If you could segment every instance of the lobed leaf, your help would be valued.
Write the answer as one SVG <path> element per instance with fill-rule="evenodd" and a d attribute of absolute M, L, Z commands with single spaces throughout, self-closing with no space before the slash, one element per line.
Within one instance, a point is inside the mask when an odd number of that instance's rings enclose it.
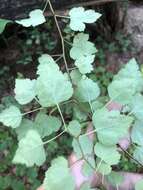
<path fill-rule="evenodd" d="M 60 71 L 58 65 L 53 61 L 52 63 L 51 60 L 52 58 L 49 56 L 45 57 L 44 59 L 44 61 L 41 61 L 40 65 L 39 65 L 37 73 L 39 76 L 37 80 L 36 89 L 36 93 L 38 96 L 40 104 L 44 107 L 48 107 L 56 105 L 62 102 L 67 100 L 72 96 L 73 92 L 72 84 L 70 82 L 66 76 Z M 46 57 L 47 61 L 45 61 L 45 59 Z"/>
<path fill-rule="evenodd" d="M 75 90 L 75 96 L 79 101 L 84 102 L 90 102 L 94 100 L 96 100 L 96 99 L 100 94 L 100 90 L 97 83 L 92 81 L 92 80 L 86 77 L 84 77 L 78 82 L 77 87 Z"/>
<path fill-rule="evenodd" d="M 86 136 L 81 136 L 83 135 L 79 136 L 78 141 L 76 140 L 78 139 L 73 139 L 72 145 L 73 147 L 74 152 L 75 152 L 77 157 L 80 158 L 82 157 L 82 153 L 81 149 L 82 149 L 85 156 L 90 155 L 92 154 L 93 150 L 93 144 L 91 140 Z M 80 142 L 80 147 L 79 145 Z M 78 142 L 79 140 L 79 144 Z"/>
<path fill-rule="evenodd" d="M 120 159 L 120 155 L 117 150 L 117 147 L 115 146 L 106 146 L 100 143 L 96 143 L 95 148 L 94 146 L 94 151 L 97 156 L 106 163 L 110 165 L 114 165 L 118 164 L 118 163 Z"/>
<path fill-rule="evenodd" d="M 34 165 L 35 163 L 38 166 L 40 166 L 45 162 L 46 158 L 45 152 L 44 150 L 43 143 L 40 136 L 38 132 L 34 130 L 28 130 L 27 134 L 20 140 L 18 144 L 18 148 L 13 159 L 13 163 L 25 164 L 28 167 L 30 167 Z"/>
<path fill-rule="evenodd" d="M 82 57 L 90 56 L 94 55 L 97 51 L 97 50 L 92 42 L 88 41 L 89 40 L 89 36 L 88 34 L 80 33 L 75 36 L 73 41 L 73 45 L 70 51 L 70 57 L 75 60 L 77 60 L 81 58 Z"/>
<path fill-rule="evenodd" d="M 15 98 L 19 103 L 19 104 L 23 105 L 28 103 L 32 101 L 35 98 L 36 94 L 35 90 L 36 84 L 36 80 L 24 79 L 16 79 L 15 89 L 14 90 L 15 94 Z"/>
<path fill-rule="evenodd" d="M 0 19 L 0 35 L 4 30 L 5 28 L 8 23 L 13 22 L 10 20 L 4 19 Z"/>
<path fill-rule="evenodd" d="M 19 127 L 20 124 L 22 119 L 22 115 L 19 109 L 15 106 L 10 106 L 10 107 L 6 109 L 0 113 L 0 122 L 4 123 L 2 124 L 8 127 L 16 128 Z"/>
<path fill-rule="evenodd" d="M 45 175 L 45 177 L 43 185 L 46 190 L 57 190 L 61 189 L 70 190 L 74 190 L 75 188 L 75 183 L 70 171 L 69 166 L 68 168 L 68 163 L 66 159 L 62 157 L 55 158 L 52 162 L 51 166 L 47 171 Z"/>
<path fill-rule="evenodd" d="M 80 73 L 84 74 L 91 73 L 92 70 L 93 72 L 93 68 L 92 64 L 94 60 L 95 56 L 96 55 L 91 55 L 87 56 L 83 56 L 79 57 L 80 58 L 75 61 L 75 65 L 76 65 L 80 72 Z"/>
<path fill-rule="evenodd" d="M 57 132 L 60 128 L 62 124 L 60 120 L 58 120 L 60 119 L 54 116 L 49 116 L 42 112 L 39 112 L 36 117 L 34 124 L 37 131 L 38 131 L 42 138 L 43 138 L 50 135 L 54 132 Z"/>
<path fill-rule="evenodd" d="M 93 10 L 88 10 L 84 11 L 86 10 L 82 7 L 78 7 L 76 8 L 72 8 L 69 13 L 70 17 L 70 28 L 75 31 L 84 31 L 85 29 L 85 23 L 92 23 L 97 22 L 95 21 L 101 17 L 101 14 L 96 12 Z"/>
<path fill-rule="evenodd" d="M 29 13 L 29 18 L 20 20 L 16 20 L 16 24 L 17 23 L 25 27 L 28 27 L 33 26 L 33 27 L 37 26 L 46 22 L 46 20 L 42 10 L 38 9 L 36 9 L 32 11 Z"/>
<path fill-rule="evenodd" d="M 80 123 L 76 120 L 74 120 L 70 122 L 68 126 L 68 129 L 69 133 L 75 137 L 78 137 L 80 135 L 81 131 L 81 127 Z"/>
<path fill-rule="evenodd" d="M 119 71 L 117 75 L 115 75 L 113 80 L 111 84 L 108 86 L 108 90 L 109 96 L 113 101 L 116 101 L 124 105 L 129 104 L 132 100 L 133 96 L 137 95 L 135 94 L 142 91 L 143 87 L 143 78 L 141 73 L 139 70 L 139 68 L 135 59 L 131 59 L 125 66 L 124 68 Z"/>
<path fill-rule="evenodd" d="M 121 115 L 119 111 L 109 111 L 105 108 L 102 108 L 98 110 L 93 114 L 93 123 L 97 131 L 97 135 L 99 140 L 102 144 L 111 146 L 117 144 L 121 138 L 125 137 L 128 133 L 128 129 L 130 128 L 133 121 L 133 119 L 131 116 Z"/>

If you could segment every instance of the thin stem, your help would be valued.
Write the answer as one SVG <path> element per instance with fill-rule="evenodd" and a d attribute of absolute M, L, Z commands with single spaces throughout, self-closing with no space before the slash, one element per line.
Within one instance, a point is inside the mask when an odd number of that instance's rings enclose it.
<path fill-rule="evenodd" d="M 143 167 L 142 163 L 141 163 L 136 159 L 127 151 L 125 150 L 118 144 L 119 148 L 126 154 L 129 155 L 127 156 L 133 160 L 142 167 Z"/>
<path fill-rule="evenodd" d="M 79 141 L 79 139 L 75 138 L 76 139 L 80 149 L 82 156 L 82 157 L 85 161 L 90 167 L 92 169 L 93 169 L 94 172 L 95 170 L 95 169 L 92 165 L 86 158 L 84 154 L 83 150 Z"/>
<path fill-rule="evenodd" d="M 73 163 L 69 166 L 71 167 L 75 165 L 75 164 L 83 160 L 84 158 L 81 157 L 81 158 L 77 160 Z"/>
<path fill-rule="evenodd" d="M 116 189 L 119 190 L 119 186 L 117 185 L 116 184 Z"/>
<path fill-rule="evenodd" d="M 57 103 L 57 107 L 59 112 L 64 125 L 65 130 L 67 131 L 67 127 L 62 113 L 60 108 L 58 104 Z"/>
<path fill-rule="evenodd" d="M 55 62 L 58 62 L 62 57 L 63 59 L 63 55 L 62 55 L 56 59 Z"/>
<path fill-rule="evenodd" d="M 46 0 L 46 1 L 45 5 L 43 9 L 43 13 L 44 13 L 48 5 L 48 1 Z"/>
<path fill-rule="evenodd" d="M 30 149 L 27 151 L 31 150 L 30 151 L 39 147 L 47 144 L 55 140 L 64 134 L 66 131 L 65 130 L 63 131 L 56 136 L 52 138 L 51 139 L 39 144 L 39 145 L 36 146 L 32 148 L 28 148 Z M 27 152 L 27 153 L 28 153 L 28 152 Z"/>
<path fill-rule="evenodd" d="M 51 115 L 58 109 L 57 106 L 53 108 L 49 113 L 49 115 Z M 71 100 L 61 103 L 61 105 L 63 105 L 73 102 L 72 98 Z"/>
<path fill-rule="evenodd" d="M 54 54 L 50 56 L 54 57 L 60 57 L 64 55 L 62 54 Z"/>
<path fill-rule="evenodd" d="M 71 18 L 69 16 L 59 15 L 55 14 L 56 17 L 69 19 Z"/>
<path fill-rule="evenodd" d="M 101 165 L 103 160 L 101 158 L 101 160 L 97 166 L 96 171 L 95 169 L 95 173 L 99 171 L 98 170 Z"/>
<path fill-rule="evenodd" d="M 55 140 L 61 136 L 67 131 L 65 130 L 63 131 L 56 136 L 47 141 L 43 142 L 43 145 L 47 144 Z"/>
<path fill-rule="evenodd" d="M 70 80 L 71 80 L 70 74 L 69 71 L 67 62 L 66 58 L 65 49 L 64 39 L 62 35 L 62 34 L 58 21 L 55 13 L 52 5 L 50 0 L 47 0 L 48 3 L 50 7 L 50 9 L 53 15 L 57 29 L 59 33 L 60 39 L 61 37 L 62 50 L 63 54 L 63 58 L 66 69 L 67 72 Z"/>
<path fill-rule="evenodd" d="M 33 110 L 29 111 L 25 113 L 20 114 L 23 116 L 37 111 L 44 109 L 43 107 L 39 107 L 41 108 L 37 108 Z"/>

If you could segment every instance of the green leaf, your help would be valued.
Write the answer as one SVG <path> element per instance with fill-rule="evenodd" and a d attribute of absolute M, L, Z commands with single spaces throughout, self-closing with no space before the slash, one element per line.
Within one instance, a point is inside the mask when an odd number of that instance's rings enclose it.
<path fill-rule="evenodd" d="M 131 102 L 134 95 L 139 92 L 143 89 L 143 78 L 135 59 L 131 59 L 125 66 L 124 68 L 119 71 L 117 75 L 115 75 L 113 80 L 111 84 L 108 87 L 108 92 L 111 99 L 118 102 L 122 104 L 128 104 Z"/>
<path fill-rule="evenodd" d="M 143 146 L 138 147 L 140 146 L 136 147 L 135 151 L 134 149 L 133 157 L 137 160 L 142 164 L 143 164 Z"/>
<path fill-rule="evenodd" d="M 3 32 L 8 22 L 9 23 L 12 21 L 4 19 L 0 19 L 0 34 Z"/>
<path fill-rule="evenodd" d="M 25 137 L 25 136 L 29 130 L 33 129 L 34 131 L 34 124 L 31 120 L 27 119 L 23 119 L 22 122 L 18 128 L 16 128 L 16 132 L 18 136 L 18 140 L 20 140 Z"/>
<path fill-rule="evenodd" d="M 116 187 L 122 184 L 124 180 L 124 179 L 123 175 L 122 175 L 117 172 L 112 171 L 106 178 L 109 183 L 111 184 L 115 187 Z"/>
<path fill-rule="evenodd" d="M 70 122 L 68 126 L 68 129 L 69 133 L 75 137 L 78 137 L 80 135 L 81 131 L 81 127 L 80 123 L 76 120 L 74 120 Z"/>
<path fill-rule="evenodd" d="M 22 115 L 19 109 L 15 106 L 10 106 L 10 107 L 6 109 L 0 113 L 0 122 L 2 122 L 5 126 L 15 128 L 19 127 L 20 124 L 22 119 Z"/>
<path fill-rule="evenodd" d="M 92 70 L 93 72 L 93 68 L 92 64 L 94 61 L 95 56 L 94 55 L 90 55 L 88 56 L 84 56 L 78 57 L 80 58 L 75 61 L 75 65 L 78 67 L 79 71 L 83 74 L 91 73 Z"/>
<path fill-rule="evenodd" d="M 135 185 L 135 190 L 142 190 L 143 188 L 143 179 L 142 179 L 138 181 L 137 182 Z"/>
<path fill-rule="evenodd" d="M 76 119 L 80 121 L 81 122 L 86 121 L 88 116 L 88 113 L 83 112 L 82 109 L 80 109 L 76 104 L 73 108 L 73 119 L 75 119 L 76 121 Z"/>
<path fill-rule="evenodd" d="M 108 87 L 108 91 L 110 99 L 114 101 L 118 102 L 123 105 L 129 104 L 132 100 L 133 97 L 136 93 L 136 85 L 133 80 L 134 79 L 126 79 L 122 78 L 121 80 L 114 80 Z"/>
<path fill-rule="evenodd" d="M 36 9 L 32 11 L 29 13 L 29 18 L 20 20 L 16 20 L 16 24 L 17 23 L 25 27 L 28 27 L 33 26 L 33 27 L 37 26 L 46 22 L 46 20 L 44 16 L 43 11 L 39 9 Z"/>
<path fill-rule="evenodd" d="M 78 34 L 74 37 L 73 44 L 73 46 L 70 51 L 70 57 L 75 60 L 79 59 L 81 57 L 91 56 L 95 54 L 97 51 L 97 50 L 94 45 L 93 43 L 88 41 L 89 40 L 89 36 L 88 34 L 80 33 Z"/>
<path fill-rule="evenodd" d="M 82 173 L 83 175 L 88 177 L 89 176 L 93 175 L 95 171 L 93 168 L 95 168 L 95 162 L 94 157 L 89 157 L 87 158 L 88 162 L 89 163 L 85 162 L 83 164 L 82 169 Z M 90 162 L 90 166 L 89 164 Z"/>
<path fill-rule="evenodd" d="M 98 157 L 96 161 L 97 167 L 96 166 L 97 170 L 96 168 L 97 172 L 101 173 L 103 175 L 107 175 L 111 173 L 112 169 L 112 167 L 108 164 L 104 162 L 104 161 L 99 159 Z"/>
<path fill-rule="evenodd" d="M 37 115 L 34 123 L 35 127 L 38 131 L 42 138 L 50 135 L 54 132 L 57 132 L 60 128 L 62 124 L 60 120 L 57 117 L 53 116 L 48 116 L 44 113 L 43 112 L 39 112 Z"/>
<path fill-rule="evenodd" d="M 66 159 L 62 157 L 59 157 L 55 159 L 52 161 L 51 167 L 48 170 L 45 175 L 45 177 L 43 185 L 46 190 L 73 190 L 75 189 L 75 185 L 74 180 L 71 174 L 70 170 L 68 166 L 68 163 Z"/>
<path fill-rule="evenodd" d="M 131 112 L 135 115 L 138 120 L 143 121 L 143 96 L 140 94 L 136 94 L 138 95 L 134 96 L 130 105 L 131 109 Z"/>
<path fill-rule="evenodd" d="M 36 94 L 35 95 L 36 80 L 24 79 L 16 79 L 15 89 L 14 90 L 15 94 L 15 98 L 21 105 L 26 104 L 30 102 L 34 99 Z"/>
<path fill-rule="evenodd" d="M 117 150 L 117 147 L 115 146 L 106 146 L 100 143 L 96 143 L 95 148 L 94 146 L 94 151 L 97 156 L 106 163 L 110 165 L 114 165 L 118 164 L 118 163 L 120 159 L 120 155 Z"/>
<path fill-rule="evenodd" d="M 96 129 L 97 135 L 99 140 L 102 144 L 111 146 L 117 144 L 121 138 L 125 137 L 128 133 L 128 130 L 131 126 L 132 121 L 133 123 L 133 119 L 131 116 L 121 115 L 119 111 L 109 111 L 105 108 L 103 108 L 96 111 L 93 116 L 93 122 Z"/>
<path fill-rule="evenodd" d="M 141 146 L 143 146 L 143 126 L 142 122 L 138 121 L 136 121 L 132 128 L 131 135 L 132 142 L 136 143 Z"/>
<path fill-rule="evenodd" d="M 100 90 L 97 83 L 94 82 L 90 79 L 86 77 L 83 77 L 79 82 L 75 91 L 75 94 L 76 98 L 82 102 L 90 102 L 96 99 L 100 94 Z"/>
<path fill-rule="evenodd" d="M 52 63 L 51 60 L 53 58 L 47 57 L 45 58 L 48 60 L 41 60 L 41 62 L 38 68 L 37 74 L 39 74 L 39 76 L 37 80 L 36 90 L 39 100 L 40 104 L 44 107 L 48 107 L 56 105 L 62 102 L 67 100 L 72 96 L 73 92 L 72 84 L 68 80 L 66 76 L 60 71 L 58 65 L 53 61 Z"/>
<path fill-rule="evenodd" d="M 77 157 L 80 158 L 82 157 L 82 153 L 80 147 L 81 146 L 82 149 L 85 156 L 90 155 L 92 154 L 93 150 L 93 144 L 91 140 L 86 136 L 81 136 L 83 135 L 79 136 L 78 141 L 75 139 L 74 138 L 72 144 L 73 148 L 74 152 L 75 152 Z M 78 142 L 79 140 L 79 144 Z M 79 145 L 80 142 L 80 146 Z"/>
<path fill-rule="evenodd" d="M 85 183 L 81 185 L 80 190 L 93 190 L 93 188 L 90 188 L 90 184 L 86 183 Z M 94 188 L 94 190 L 99 190 L 96 188 Z"/>
<path fill-rule="evenodd" d="M 70 74 L 72 81 L 73 84 L 76 85 L 77 85 L 77 83 L 81 80 L 82 76 L 78 69 L 74 69 L 76 70 L 72 70 Z"/>
<path fill-rule="evenodd" d="M 75 31 L 84 31 L 85 29 L 85 23 L 92 23 L 97 22 L 95 21 L 101 17 L 101 14 L 96 12 L 93 10 L 88 10 L 84 11 L 86 10 L 82 7 L 78 7 L 76 8 L 72 8 L 69 13 L 70 17 L 70 28 Z"/>
<path fill-rule="evenodd" d="M 41 74 L 42 72 L 43 71 L 44 73 L 44 70 L 41 69 L 43 69 L 42 64 L 50 64 L 52 68 L 53 67 L 58 69 L 56 70 L 59 70 L 59 68 L 57 64 L 56 65 L 54 60 L 50 55 L 46 54 L 42 54 L 38 59 L 38 60 L 40 64 L 38 67 L 38 71 L 37 74 Z"/>
<path fill-rule="evenodd" d="M 43 144 L 43 143 L 40 136 L 38 132 L 34 130 L 29 130 L 25 136 L 25 137 L 20 140 L 18 144 L 18 148 L 13 159 L 13 163 L 17 163 L 24 164 L 28 167 L 30 167 L 34 165 L 35 163 L 37 166 L 41 166 L 44 163 L 46 158 L 44 149 Z"/>

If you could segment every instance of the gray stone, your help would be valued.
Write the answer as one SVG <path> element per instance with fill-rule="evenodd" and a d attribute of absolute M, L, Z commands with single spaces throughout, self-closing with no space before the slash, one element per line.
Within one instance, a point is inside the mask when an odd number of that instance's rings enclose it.
<path fill-rule="evenodd" d="M 124 29 L 126 33 L 126 34 L 130 35 L 134 46 L 137 50 L 138 51 L 139 51 L 143 50 L 143 5 L 136 5 L 130 4 L 127 10 L 126 15 L 124 21 Z"/>

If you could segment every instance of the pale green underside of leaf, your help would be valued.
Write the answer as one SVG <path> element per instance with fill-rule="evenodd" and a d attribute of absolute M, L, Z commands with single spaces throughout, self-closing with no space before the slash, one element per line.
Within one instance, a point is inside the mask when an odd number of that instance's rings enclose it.
<path fill-rule="evenodd" d="M 20 20 L 16 20 L 16 24 L 17 23 L 25 27 L 28 27 L 33 26 L 33 27 L 37 26 L 46 22 L 46 20 L 44 16 L 43 11 L 39 9 L 36 9 L 32 11 L 29 13 L 29 18 Z"/>
<path fill-rule="evenodd" d="M 40 104 L 44 107 L 48 107 L 56 105 L 62 102 L 67 100 L 72 96 L 73 92 L 72 84 L 68 80 L 66 76 L 60 71 L 58 65 L 54 62 L 52 63 L 50 57 L 45 57 L 45 58 L 43 61 L 41 58 L 40 62 L 41 62 L 38 68 L 37 74 L 39 74 L 39 76 L 37 80 L 36 91 L 36 93 L 38 96 Z M 47 59 L 47 61 L 44 60 Z M 49 59 L 49 63 L 48 61 Z"/>
<path fill-rule="evenodd" d="M 115 75 L 112 83 L 108 86 L 108 90 L 109 96 L 112 100 L 116 101 L 122 104 L 129 104 L 131 101 L 134 95 L 139 92 L 143 89 L 143 78 L 141 73 L 139 70 L 139 68 L 135 59 L 131 59 L 125 66 L 124 68 L 119 71 L 117 75 Z"/>
<path fill-rule="evenodd" d="M 82 184 L 82 185 L 80 189 L 81 190 L 92 190 L 94 189 L 90 188 L 90 184 L 86 183 Z M 93 190 L 99 190 L 97 188 Z"/>
<path fill-rule="evenodd" d="M 143 164 L 143 146 L 138 147 L 140 146 L 136 147 L 135 151 L 134 149 L 133 157 L 137 160 L 142 164 Z"/>
<path fill-rule="evenodd" d="M 81 80 L 82 76 L 82 75 L 79 71 L 78 69 L 74 69 L 76 70 L 72 70 L 70 73 L 70 76 L 72 80 L 72 83 L 75 85 L 77 85 L 80 80 Z"/>
<path fill-rule="evenodd" d="M 58 120 L 60 119 L 54 116 L 49 116 L 44 113 L 40 112 L 39 112 L 36 117 L 34 124 L 37 131 L 38 131 L 42 138 L 50 135 L 54 132 L 57 132 L 60 128 L 62 124 L 60 120 Z"/>
<path fill-rule="evenodd" d="M 143 121 L 143 96 L 140 94 L 135 94 L 137 95 L 133 97 L 130 105 L 131 111 L 135 116 L 138 120 Z"/>
<path fill-rule="evenodd" d="M 118 164 L 118 163 L 120 159 L 120 155 L 117 150 L 117 147 L 115 146 L 107 146 L 103 145 L 100 143 L 96 143 L 95 148 L 94 146 L 94 151 L 97 156 L 106 163 L 110 165 L 114 165 Z"/>
<path fill-rule="evenodd" d="M 92 139 L 90 139 L 86 136 L 81 136 L 83 135 L 79 136 L 79 141 L 80 145 L 79 147 L 79 145 L 76 139 L 73 139 L 72 145 L 73 147 L 73 149 L 79 159 L 80 158 L 82 157 L 82 153 L 80 147 L 81 145 L 81 147 L 85 156 L 90 155 L 92 154 L 93 150 L 93 144 L 91 140 Z"/>
<path fill-rule="evenodd" d="M 108 176 L 107 174 L 107 178 L 106 176 L 107 181 L 115 187 L 116 187 L 122 184 L 124 180 L 124 178 L 122 174 L 119 174 L 119 172 L 116 172 L 112 171 Z"/>
<path fill-rule="evenodd" d="M 69 13 L 70 17 L 70 28 L 75 31 L 84 31 L 85 29 L 85 23 L 92 23 L 96 22 L 97 19 L 101 17 L 101 14 L 96 12 L 93 10 L 87 10 L 85 11 L 83 7 L 78 7 L 76 8 L 72 8 Z"/>
<path fill-rule="evenodd" d="M 95 170 L 92 168 L 95 168 L 95 161 L 94 157 L 89 156 L 88 158 L 87 156 L 88 163 L 86 162 L 83 163 L 82 169 L 82 173 L 83 175 L 88 177 L 94 174 Z M 90 166 L 89 164 L 90 162 Z"/>
<path fill-rule="evenodd" d="M 10 107 L 6 109 L 0 113 L 0 122 L 4 123 L 2 124 L 8 127 L 16 128 L 19 127 L 20 123 L 21 123 L 22 117 L 20 110 L 15 106 L 10 106 Z"/>
<path fill-rule="evenodd" d="M 81 122 L 86 121 L 86 120 L 88 116 L 85 112 L 84 113 L 82 109 L 79 109 L 79 107 L 75 105 L 73 108 L 73 119 L 75 119 L 81 121 Z"/>
<path fill-rule="evenodd" d="M 23 119 L 19 127 L 17 128 L 16 129 L 16 133 L 18 137 L 18 140 L 22 140 L 20 139 L 24 138 L 28 131 L 32 129 L 33 131 L 35 129 L 34 124 L 35 123 L 28 119 Z"/>
<path fill-rule="evenodd" d="M 93 116 L 93 122 L 95 127 L 97 131 L 97 135 L 100 142 L 105 145 L 114 145 L 118 143 L 121 138 L 125 137 L 128 133 L 129 126 L 130 128 L 131 126 L 132 121 L 133 123 L 133 118 L 130 116 L 121 115 L 119 111 L 110 111 L 110 112 L 105 108 L 103 108 L 96 111 Z"/>
<path fill-rule="evenodd" d="M 68 130 L 69 132 L 72 136 L 77 137 L 79 136 L 81 132 L 81 128 L 82 128 L 80 124 L 77 120 L 74 120 L 70 122 L 68 126 Z"/>
<path fill-rule="evenodd" d="M 68 163 L 66 159 L 62 157 L 59 157 L 52 161 L 51 167 L 48 170 L 45 175 L 45 177 L 43 185 L 46 190 L 74 190 L 75 188 L 75 183 L 70 171 L 70 169 L 68 167 Z"/>
<path fill-rule="evenodd" d="M 25 164 L 28 167 L 32 167 L 35 163 L 38 166 L 40 166 L 45 162 L 46 158 L 44 149 L 43 144 L 43 143 L 40 136 L 38 132 L 34 130 L 29 130 L 25 136 L 20 140 L 18 144 L 18 148 L 13 159 L 13 163 Z"/>
<path fill-rule="evenodd" d="M 93 55 L 88 55 L 90 56 L 86 56 L 78 57 L 80 58 L 76 60 L 75 63 L 75 64 L 81 73 L 84 74 L 91 73 L 92 70 L 93 72 L 93 65 L 92 64 L 94 60 L 95 56 Z"/>
<path fill-rule="evenodd" d="M 132 128 L 131 135 L 132 142 L 133 142 L 141 146 L 143 146 L 143 123 L 139 121 L 136 121 Z"/>
<path fill-rule="evenodd" d="M 96 100 L 96 99 L 100 94 L 100 90 L 97 83 L 86 77 L 87 78 L 82 78 L 79 82 L 75 91 L 75 96 L 79 101 L 84 102 L 90 102 L 94 100 Z"/>
<path fill-rule="evenodd" d="M 14 90 L 15 94 L 15 98 L 19 103 L 19 104 L 23 105 L 28 103 L 32 101 L 35 97 L 36 93 L 35 90 L 36 84 L 36 80 L 24 79 L 16 79 L 15 88 Z"/>
<path fill-rule="evenodd" d="M 97 51 L 97 49 L 95 47 L 93 43 L 88 41 L 89 40 L 89 36 L 88 34 L 81 33 L 77 34 L 74 38 L 73 43 L 73 45 L 70 51 L 70 57 L 75 60 L 81 59 L 79 58 L 81 57 L 91 56 L 94 55 Z"/>
<path fill-rule="evenodd" d="M 135 190 L 142 190 L 143 188 L 143 179 L 140 180 L 139 179 L 135 185 Z"/>
<path fill-rule="evenodd" d="M 106 163 L 102 160 L 98 158 L 97 157 L 96 162 L 97 166 L 96 167 L 97 172 L 101 173 L 103 175 L 107 175 L 111 173 L 112 169 L 112 167 L 108 164 Z"/>
<path fill-rule="evenodd" d="M 8 23 L 12 22 L 12 21 L 4 19 L 0 19 L 0 35 L 4 30 L 5 28 Z"/>

